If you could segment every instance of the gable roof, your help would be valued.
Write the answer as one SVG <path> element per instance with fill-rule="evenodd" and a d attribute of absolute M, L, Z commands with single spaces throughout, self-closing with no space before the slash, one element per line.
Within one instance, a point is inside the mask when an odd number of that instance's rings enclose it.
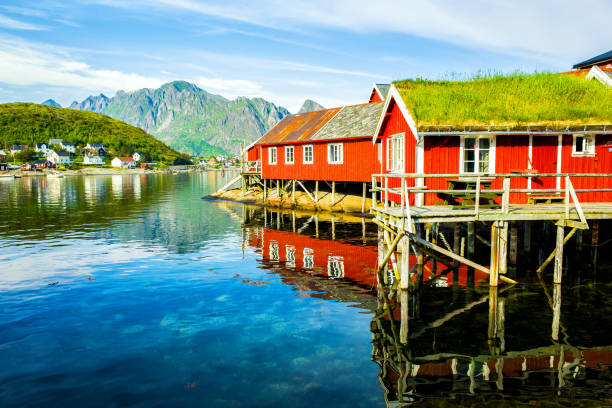
<path fill-rule="evenodd" d="M 406 107 L 412 116 L 419 131 L 429 131 L 430 127 L 439 128 L 444 126 L 448 132 L 458 128 L 470 128 L 470 130 L 514 130 L 539 126 L 557 130 L 574 128 L 597 124 L 612 125 L 612 90 L 596 81 L 587 81 L 572 76 L 540 73 L 529 75 L 525 74 L 499 75 L 480 77 L 465 81 L 442 81 L 412 80 L 398 81 L 393 84 Z"/>
<path fill-rule="evenodd" d="M 115 157 L 118 158 L 120 161 L 125 162 L 131 162 L 136 161 L 131 157 Z"/>
<path fill-rule="evenodd" d="M 604 63 L 608 61 L 612 61 L 612 50 L 594 57 L 574 65 L 573 68 L 575 69 L 589 67 L 597 64 Z"/>
<path fill-rule="evenodd" d="M 53 150 L 52 152 L 56 154 L 58 156 L 65 157 L 69 157 L 69 153 L 65 151 L 61 150 Z"/>
<path fill-rule="evenodd" d="M 375 84 L 375 87 L 379 93 L 381 97 L 381 99 L 385 100 L 388 94 L 390 88 L 390 84 Z"/>
<path fill-rule="evenodd" d="M 361 137 L 365 136 L 370 137 L 373 135 L 380 116 L 383 104 L 381 101 L 377 103 L 371 103 L 348 106 L 344 107 L 315 134 L 310 137 L 310 140 L 319 140 L 342 139 Z"/>
<path fill-rule="evenodd" d="M 326 109 L 299 114 L 288 115 L 284 118 L 261 138 L 257 142 L 258 145 L 275 144 L 308 140 L 332 118 L 336 115 L 341 108 Z"/>

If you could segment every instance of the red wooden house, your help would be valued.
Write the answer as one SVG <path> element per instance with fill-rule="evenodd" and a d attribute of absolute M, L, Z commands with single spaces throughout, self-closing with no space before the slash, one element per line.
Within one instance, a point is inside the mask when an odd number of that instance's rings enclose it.
<path fill-rule="evenodd" d="M 248 161 L 261 160 L 261 175 L 262 179 L 349 182 L 370 182 L 372 174 L 380 171 L 380 167 L 378 147 L 371 142 L 381 111 L 382 102 L 377 102 L 296 114 L 287 116 L 255 143 L 248 148 Z"/>
<path fill-rule="evenodd" d="M 564 177 L 537 177 L 537 173 L 612 173 L 612 90 L 595 81 L 586 81 L 575 77 L 546 74 L 537 74 L 475 79 L 470 81 L 402 81 L 391 84 L 373 140 L 382 143 L 383 173 L 442 174 L 456 174 L 467 177 L 479 175 L 513 173 L 533 174 L 534 176 L 511 178 L 511 188 L 550 189 L 565 189 Z M 409 179 L 408 186 L 424 186 L 428 189 L 448 189 L 448 178 L 431 178 Z M 609 178 L 577 178 L 572 180 L 574 188 L 611 188 Z M 612 193 L 579 193 L 580 201 L 612 201 Z M 442 200 L 435 194 L 416 194 L 418 204 L 430 205 Z M 511 203 L 526 203 L 527 194 L 511 194 Z M 490 188 L 501 188 L 502 179 L 497 179 Z M 399 201 L 399 195 L 390 195 L 390 200 Z"/>

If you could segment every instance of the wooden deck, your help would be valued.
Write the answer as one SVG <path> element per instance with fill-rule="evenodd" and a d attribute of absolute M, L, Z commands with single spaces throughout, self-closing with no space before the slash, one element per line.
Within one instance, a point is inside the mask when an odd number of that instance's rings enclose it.
<path fill-rule="evenodd" d="M 579 215 L 572 204 L 570 211 L 569 218 L 566 218 L 566 204 L 524 204 L 516 205 L 510 204 L 507 213 L 500 208 L 487 209 L 481 208 L 477 211 L 473 208 L 460 208 L 449 206 L 410 206 L 410 215 L 414 223 L 489 221 L 521 221 L 552 220 L 556 221 L 562 219 L 579 220 Z M 612 203 L 580 203 L 586 219 L 612 219 Z M 390 217 L 391 224 L 406 217 L 407 213 L 406 208 L 402 211 L 401 207 L 384 207 L 378 206 L 371 209 L 372 213 L 378 218 L 382 220 Z"/>

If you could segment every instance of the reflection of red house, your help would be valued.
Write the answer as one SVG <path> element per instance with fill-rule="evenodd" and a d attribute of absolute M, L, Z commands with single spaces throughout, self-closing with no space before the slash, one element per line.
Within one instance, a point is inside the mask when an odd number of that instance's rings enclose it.
<path fill-rule="evenodd" d="M 265 228 L 260 229 L 261 234 L 250 234 L 249 241 L 250 246 L 260 248 L 262 257 L 267 261 L 283 263 L 285 267 L 298 268 L 331 278 L 345 278 L 353 280 L 357 283 L 371 287 L 376 285 L 377 248 L 373 247 L 352 245 L 337 241 L 323 240 L 296 233 Z"/>

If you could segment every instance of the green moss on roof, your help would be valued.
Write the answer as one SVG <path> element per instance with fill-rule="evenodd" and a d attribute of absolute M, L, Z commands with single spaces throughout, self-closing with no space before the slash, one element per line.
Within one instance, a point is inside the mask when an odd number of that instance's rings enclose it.
<path fill-rule="evenodd" d="M 444 81 L 410 80 L 398 81 L 394 83 L 419 128 L 430 126 L 451 126 L 456 127 L 471 126 L 475 129 L 487 127 L 498 128 L 518 128 L 528 126 L 549 126 L 555 129 L 591 124 L 612 124 L 612 89 L 594 80 L 586 80 L 572 76 L 546 73 L 526 74 L 517 73 L 510 75 L 492 75 L 480 76 L 464 81 Z"/>

